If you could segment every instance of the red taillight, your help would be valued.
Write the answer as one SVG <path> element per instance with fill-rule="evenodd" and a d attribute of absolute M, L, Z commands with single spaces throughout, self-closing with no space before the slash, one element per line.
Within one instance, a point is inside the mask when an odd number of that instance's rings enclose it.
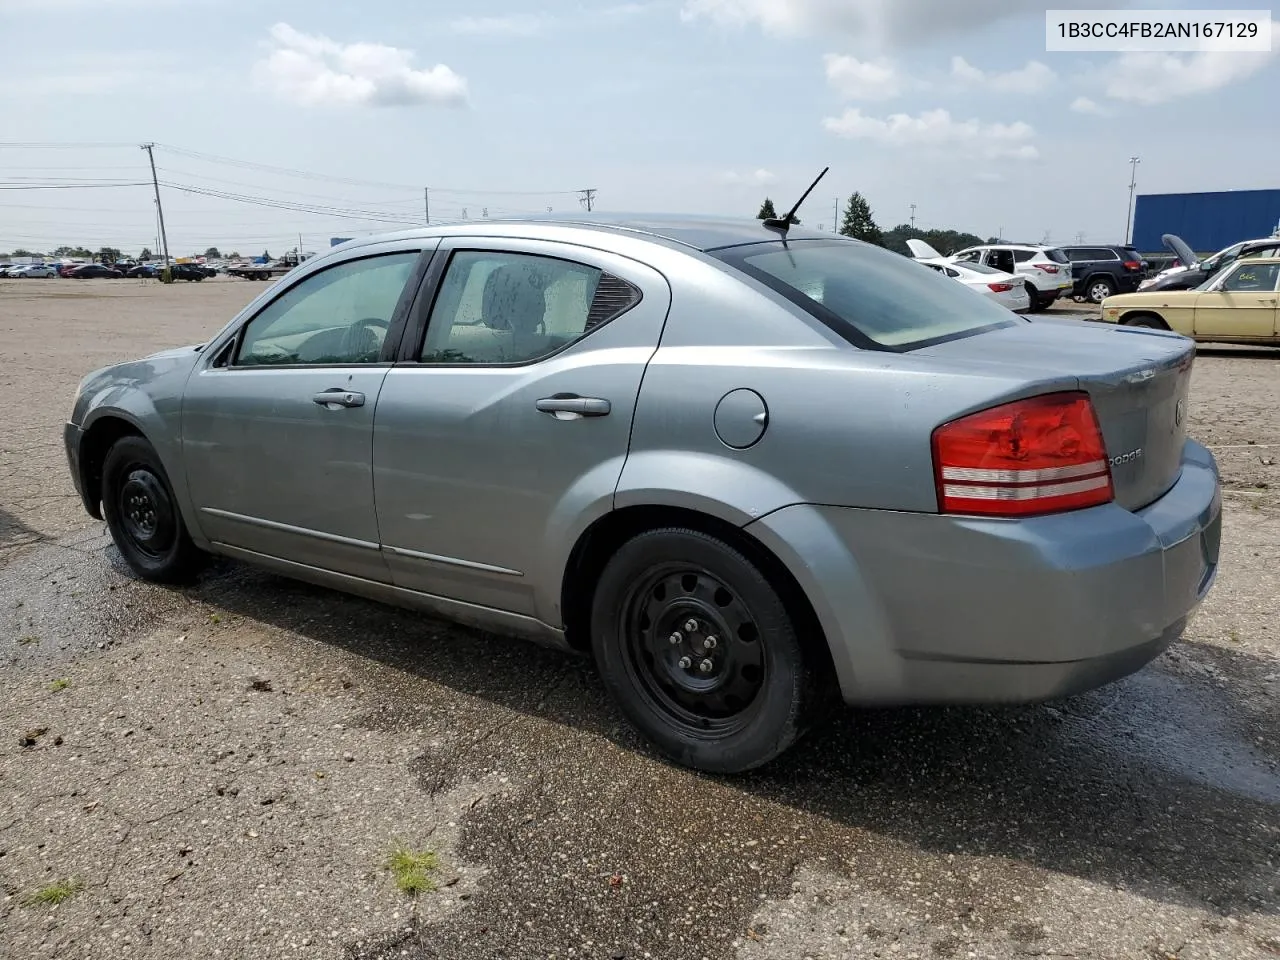
<path fill-rule="evenodd" d="M 1043 271 L 1050 274 L 1057 274 L 1059 271 L 1059 267 L 1051 264 L 1046 264 L 1038 263 L 1033 265 Z"/>
<path fill-rule="evenodd" d="M 989 288 L 994 292 L 1001 293 L 1010 291 L 1012 288 L 1011 284 L 998 282 L 988 284 Z"/>
<path fill-rule="evenodd" d="M 932 445 L 940 512 L 1000 516 L 1023 516 L 1078 509 L 1111 502 L 1114 492 L 1103 436 L 1087 393 L 1065 392 L 1035 397 L 998 406 L 940 426 L 933 432 Z"/>
<path fill-rule="evenodd" d="M 1141 263 L 1137 261 L 1124 261 L 1123 266 L 1126 270 L 1133 271 L 1137 271 L 1141 269 Z"/>

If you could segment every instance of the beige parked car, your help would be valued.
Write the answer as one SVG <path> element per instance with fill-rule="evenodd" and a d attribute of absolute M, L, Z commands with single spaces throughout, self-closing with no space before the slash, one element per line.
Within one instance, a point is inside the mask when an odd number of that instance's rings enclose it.
<path fill-rule="evenodd" d="M 1172 291 L 1138 292 L 1109 297 L 1102 302 L 1102 320 L 1109 323 L 1169 330 L 1203 341 L 1227 342 L 1280 346 L 1280 257 L 1260 257 L 1237 261 L 1193 289 Z"/>

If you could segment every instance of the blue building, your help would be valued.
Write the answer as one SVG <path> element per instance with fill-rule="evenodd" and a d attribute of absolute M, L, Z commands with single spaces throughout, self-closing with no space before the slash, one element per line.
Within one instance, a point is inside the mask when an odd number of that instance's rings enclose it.
<path fill-rule="evenodd" d="M 1240 241 L 1270 237 L 1280 224 L 1280 189 L 1139 195 L 1136 199 L 1133 233 L 1134 246 L 1143 253 L 1163 252 L 1162 234 L 1170 233 L 1178 235 L 1197 253 L 1209 254 Z"/>

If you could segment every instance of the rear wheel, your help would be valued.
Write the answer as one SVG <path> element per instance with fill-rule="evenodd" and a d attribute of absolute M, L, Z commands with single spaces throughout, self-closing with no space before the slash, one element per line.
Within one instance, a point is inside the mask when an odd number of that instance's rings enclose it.
<path fill-rule="evenodd" d="M 139 436 L 126 436 L 115 442 L 108 451 L 103 466 L 103 500 L 104 516 L 114 541 L 129 566 L 139 577 L 159 583 L 179 583 L 191 581 L 202 567 L 206 558 L 190 539 L 159 457 L 149 442 Z"/>
<path fill-rule="evenodd" d="M 1087 287 L 1087 296 L 1089 301 L 1096 304 L 1111 296 L 1115 293 L 1115 285 L 1109 278 L 1103 277 L 1099 277 L 1091 280 Z"/>
<path fill-rule="evenodd" d="M 800 736 L 817 696 L 816 680 L 792 620 L 780 596 L 760 569 L 730 544 L 695 530 L 668 528 L 642 533 L 623 545 L 607 563 L 594 594 L 591 627 L 593 651 L 606 686 L 626 717 L 667 755 L 685 766 L 716 773 L 739 773 L 759 766 L 778 756 Z"/>

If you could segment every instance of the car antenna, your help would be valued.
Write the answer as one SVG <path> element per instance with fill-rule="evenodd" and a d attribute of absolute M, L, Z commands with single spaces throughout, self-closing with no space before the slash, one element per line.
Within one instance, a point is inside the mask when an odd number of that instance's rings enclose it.
<path fill-rule="evenodd" d="M 785 234 L 789 229 L 795 214 L 804 201 L 829 170 L 829 165 L 822 170 L 809 187 L 785 216 L 766 218 L 763 223 L 766 228 L 777 229 Z"/>

